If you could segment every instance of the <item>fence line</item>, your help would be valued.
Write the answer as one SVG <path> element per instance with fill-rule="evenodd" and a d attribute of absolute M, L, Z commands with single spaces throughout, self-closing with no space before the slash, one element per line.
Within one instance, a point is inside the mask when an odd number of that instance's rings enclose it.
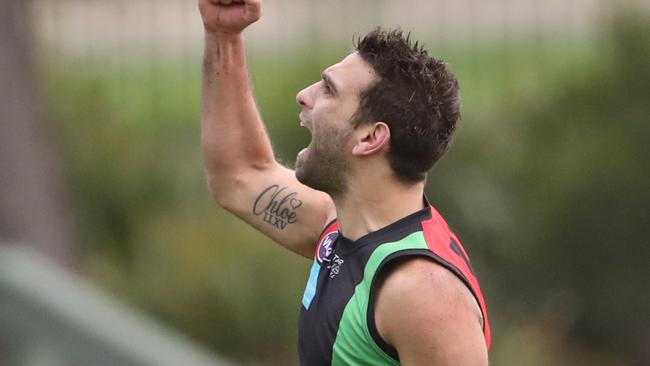
<path fill-rule="evenodd" d="M 356 1 L 336 0 L 328 1 L 277 0 L 265 2 L 263 20 L 248 32 L 251 45 L 255 48 L 285 49 L 297 44 L 307 37 L 315 37 L 314 42 L 349 42 L 352 35 L 372 28 L 377 25 L 398 26 L 438 42 L 463 42 L 468 41 L 491 42 L 530 37 L 555 38 L 580 38 L 596 30 L 613 2 L 594 0 L 439 0 L 414 0 L 407 3 L 398 1 L 360 0 Z M 37 0 L 33 7 L 38 37 L 45 46 L 66 54 L 82 55 L 94 52 L 127 54 L 152 47 L 165 54 L 198 53 L 202 43 L 202 29 L 196 1 L 180 0 L 118 0 L 108 1 L 86 0 Z"/>

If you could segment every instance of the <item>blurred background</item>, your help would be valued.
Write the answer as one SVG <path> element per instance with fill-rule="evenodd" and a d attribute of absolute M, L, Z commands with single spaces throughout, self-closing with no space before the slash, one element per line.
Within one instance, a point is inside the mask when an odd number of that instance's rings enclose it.
<path fill-rule="evenodd" d="M 199 124 L 202 27 L 195 0 L 3 0 L 0 15 L 0 365 L 163 364 L 152 356 L 172 350 L 214 363 L 221 357 L 242 365 L 297 365 L 297 324 L 300 302 L 310 263 L 282 249 L 215 205 L 208 191 L 203 174 Z M 412 31 L 413 37 L 424 41 L 431 54 L 448 61 L 460 81 L 465 111 L 451 150 L 429 175 L 427 194 L 462 239 L 473 260 L 487 298 L 494 335 L 491 365 L 650 365 L 650 116 L 650 0 L 421 0 L 399 1 L 367 0 L 267 0 L 262 20 L 246 32 L 254 89 L 279 159 L 290 166 L 310 138 L 299 126 L 294 95 L 352 50 L 352 39 L 379 25 Z M 150 355 L 127 361 L 132 347 Z M 200 365 L 188 358 L 179 365 Z"/>

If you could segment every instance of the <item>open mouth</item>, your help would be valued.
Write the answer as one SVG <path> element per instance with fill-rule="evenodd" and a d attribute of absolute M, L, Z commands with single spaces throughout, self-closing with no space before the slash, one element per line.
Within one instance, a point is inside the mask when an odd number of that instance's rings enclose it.
<path fill-rule="evenodd" d="M 304 111 L 303 111 L 299 113 L 299 123 L 301 127 L 304 127 L 311 131 L 310 127 L 311 127 L 310 121 L 309 120 L 306 116 Z"/>
<path fill-rule="evenodd" d="M 309 131 L 310 135 L 310 138 L 313 138 L 311 129 L 310 128 L 310 123 L 308 120 L 306 123 L 306 117 L 305 119 L 303 113 L 300 113 L 300 123 L 299 121 L 300 126 L 305 128 Z M 299 152 L 297 156 L 297 160 L 304 160 L 306 157 L 311 146 L 312 142 L 312 140 L 310 140 L 309 144 Z"/>

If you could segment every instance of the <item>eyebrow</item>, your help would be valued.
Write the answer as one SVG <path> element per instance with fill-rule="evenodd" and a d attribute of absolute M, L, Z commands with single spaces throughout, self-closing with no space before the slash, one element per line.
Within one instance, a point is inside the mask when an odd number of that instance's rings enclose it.
<path fill-rule="evenodd" d="M 338 89 L 336 85 L 332 80 L 330 76 L 325 72 L 323 72 L 321 76 L 322 80 L 327 84 L 328 84 L 332 91 L 336 94 L 338 94 Z"/>

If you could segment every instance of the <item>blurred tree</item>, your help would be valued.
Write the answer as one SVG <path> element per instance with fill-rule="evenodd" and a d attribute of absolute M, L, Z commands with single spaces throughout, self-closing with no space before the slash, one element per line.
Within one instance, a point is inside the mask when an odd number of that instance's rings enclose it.
<path fill-rule="evenodd" d="M 584 78 L 568 76 L 556 91 L 543 101 L 523 106 L 508 123 L 518 139 L 503 146 L 513 152 L 513 145 L 521 147 L 509 168 L 500 170 L 507 178 L 494 178 L 505 182 L 516 207 L 516 225 L 512 227 L 511 248 L 495 268 L 508 288 L 504 301 L 516 300 L 526 316 L 538 316 L 551 329 L 560 330 L 558 334 L 569 347 L 581 346 L 617 354 L 623 364 L 649 364 L 648 343 L 650 332 L 648 288 L 650 252 L 648 248 L 650 233 L 650 163 L 649 125 L 650 105 L 650 29 L 647 22 L 631 16 L 617 19 L 610 37 L 604 34 L 603 42 L 611 46 L 601 48 L 599 65 Z M 516 122 L 526 119 L 525 125 Z"/>
<path fill-rule="evenodd" d="M 68 207 L 64 188 L 61 162 L 58 157 L 55 142 L 43 119 L 44 113 L 40 100 L 36 68 L 33 59 L 29 11 L 30 1 L 20 0 L 5 0 L 0 3 L 0 203 L 0 239 L 25 242 L 36 246 L 61 263 L 71 266 L 75 263 L 72 217 Z"/>

